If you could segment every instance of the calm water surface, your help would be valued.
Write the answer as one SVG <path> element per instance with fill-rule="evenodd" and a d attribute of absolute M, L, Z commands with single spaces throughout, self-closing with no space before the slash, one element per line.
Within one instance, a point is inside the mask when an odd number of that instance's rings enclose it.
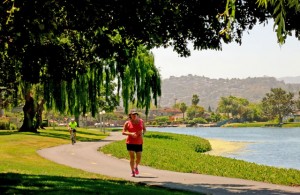
<path fill-rule="evenodd" d="M 193 135 L 209 139 L 220 139 L 228 141 L 249 142 L 246 148 L 241 151 L 237 153 L 226 155 L 227 157 L 244 160 L 250 162 L 278 167 L 300 169 L 300 128 L 220 128 L 216 127 L 210 128 L 182 128 L 178 127 L 158 128 L 148 127 L 149 132 L 150 131 L 167 132 L 180 134 Z"/>

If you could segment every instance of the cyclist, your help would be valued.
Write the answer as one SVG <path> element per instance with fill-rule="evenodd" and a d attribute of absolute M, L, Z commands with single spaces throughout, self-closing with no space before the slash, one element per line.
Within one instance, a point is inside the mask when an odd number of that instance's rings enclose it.
<path fill-rule="evenodd" d="M 75 129 L 77 126 L 77 122 L 72 118 L 70 123 L 68 125 L 68 129 L 70 133 L 70 136 L 73 130 L 75 141 L 76 143 L 76 129 Z"/>

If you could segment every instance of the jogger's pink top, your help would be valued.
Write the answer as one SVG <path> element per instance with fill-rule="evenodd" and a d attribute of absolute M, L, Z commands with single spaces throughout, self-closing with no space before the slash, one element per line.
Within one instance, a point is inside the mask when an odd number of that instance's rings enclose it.
<path fill-rule="evenodd" d="M 128 136 L 126 140 L 126 143 L 129 144 L 143 144 L 143 120 L 141 119 L 139 119 L 139 122 L 135 124 L 130 121 L 127 122 L 127 126 L 126 130 L 131 133 L 136 133 L 138 136 L 135 138 L 131 137 L 133 136 Z"/>

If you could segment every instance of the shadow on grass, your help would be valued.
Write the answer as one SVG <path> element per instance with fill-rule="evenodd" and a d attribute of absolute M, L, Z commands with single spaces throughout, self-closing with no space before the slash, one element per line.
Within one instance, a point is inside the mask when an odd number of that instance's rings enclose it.
<path fill-rule="evenodd" d="M 47 137 L 58 138 L 68 140 L 70 140 L 70 136 L 69 134 L 65 134 L 50 132 L 45 132 L 41 134 L 38 135 L 41 136 Z M 105 138 L 103 135 L 99 135 L 95 134 L 93 135 L 98 137 L 96 138 L 92 138 L 84 137 L 83 133 L 79 132 L 78 132 L 76 136 L 77 141 L 87 141 L 85 142 L 92 141 L 98 141 Z"/>
<path fill-rule="evenodd" d="M 18 133 L 17 131 L 13 130 L 9 131 L 11 130 L 0 130 L 0 136 L 3 135 L 9 135 L 13 134 Z"/>
<path fill-rule="evenodd" d="M 0 173 L 0 194 L 74 194 L 140 194 L 175 194 L 188 194 L 188 192 L 175 191 L 159 188 L 150 187 L 139 184 L 134 184 L 129 182 L 123 181 L 108 180 L 96 179 L 78 178 L 54 176 L 40 175 L 32 175 L 12 173 Z"/>
<path fill-rule="evenodd" d="M 108 134 L 102 134 L 90 132 L 86 132 L 78 130 L 77 131 L 77 135 L 76 137 L 78 141 L 98 141 L 105 138 Z M 63 130 L 51 131 L 43 130 L 38 134 L 36 135 L 47 137 L 58 138 L 68 140 L 70 139 L 69 132 L 68 130 Z M 86 136 L 94 136 L 97 138 L 90 138 Z"/>
<path fill-rule="evenodd" d="M 205 193 L 198 192 L 178 191 L 173 188 L 175 190 L 170 190 L 160 187 L 151 187 L 136 183 L 132 183 L 124 181 L 120 181 L 105 179 L 92 179 L 73 177 L 50 176 L 46 175 L 32 175 L 12 173 L 0 173 L 0 194 L 70 194 L 74 195 L 89 194 L 139 194 L 160 195 L 195 194 L 200 194 L 204 195 Z M 202 192 L 210 192 L 207 194 L 223 194 L 225 195 L 234 194 L 233 189 L 239 194 L 255 194 L 276 195 L 280 194 L 293 195 L 300 194 L 297 192 L 288 192 L 275 189 L 271 189 L 267 187 L 258 189 L 244 189 L 249 187 L 249 185 L 243 184 L 214 184 L 210 183 L 192 184 L 187 185 L 178 183 L 168 182 L 163 182 L 163 186 L 168 187 L 176 186 L 186 190 L 201 189 Z M 155 186 L 156 182 L 153 182 L 153 183 Z M 150 186 L 151 182 L 149 182 Z"/>
<path fill-rule="evenodd" d="M 67 130 L 64 132 L 60 130 L 56 131 L 39 130 L 37 133 L 29 132 L 22 132 L 5 130 L 1 130 L 0 132 L 0 136 L 3 135 L 21 134 L 27 134 L 39 136 L 44 137 L 57 138 L 66 140 L 70 140 L 70 136 L 69 135 L 68 130 Z M 108 134 L 91 133 L 87 132 L 82 132 L 78 131 L 77 136 L 77 140 L 80 141 L 84 141 L 88 142 L 93 141 L 99 141 L 105 138 Z M 95 136 L 95 138 L 90 138 L 85 136 Z"/>

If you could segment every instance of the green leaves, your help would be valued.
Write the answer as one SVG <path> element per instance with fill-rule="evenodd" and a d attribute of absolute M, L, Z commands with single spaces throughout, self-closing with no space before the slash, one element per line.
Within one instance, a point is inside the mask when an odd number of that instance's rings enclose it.
<path fill-rule="evenodd" d="M 14 13 L 20 10 L 18 9 L 20 8 L 16 7 L 15 6 L 14 0 L 6 0 L 2 3 L 4 4 L 7 3 L 5 4 L 10 4 L 11 8 L 5 12 L 9 13 L 8 14 L 8 15 L 7 19 L 6 24 L 10 24 L 8 23 L 13 22 Z M 1 31 L 1 27 L 0 29 Z"/>
<path fill-rule="evenodd" d="M 219 101 L 218 110 L 221 113 L 226 113 L 228 116 L 228 118 L 230 113 L 231 117 L 246 118 L 247 113 L 248 111 L 249 101 L 246 99 L 238 97 L 233 96 L 229 96 L 227 97 L 221 97 L 221 100 Z"/>
<path fill-rule="evenodd" d="M 161 95 L 160 76 L 158 69 L 155 67 L 153 54 L 151 54 L 144 46 L 138 46 L 136 56 L 132 57 L 128 65 L 125 70 L 124 76 L 124 80 L 122 82 L 122 88 L 123 104 L 125 108 L 125 111 L 127 114 L 128 110 L 129 101 L 135 104 L 137 108 L 144 108 L 145 106 L 145 111 L 146 115 L 148 114 L 152 99 L 154 99 L 154 104 L 157 105 L 157 97 Z"/>
<path fill-rule="evenodd" d="M 277 36 L 277 37 L 279 44 L 284 44 L 285 41 L 289 32 L 286 28 L 287 12 L 291 13 L 292 12 L 299 13 L 300 9 L 300 2 L 297 0 L 257 0 L 258 6 L 263 7 L 267 10 L 270 6 L 272 10 L 273 8 L 273 13 L 272 13 L 274 20 L 274 24 L 273 28 L 275 29 Z"/>
<path fill-rule="evenodd" d="M 1 74 L 10 74 L 14 81 L 20 78 L 27 82 L 44 84 L 76 81 L 85 86 L 87 96 L 76 99 L 76 105 L 72 102 L 75 110 L 96 112 L 95 102 L 99 94 L 100 88 L 106 88 L 105 95 L 106 101 L 111 93 L 107 88 L 113 82 L 117 82 L 119 93 L 122 89 L 123 101 L 127 113 L 129 102 L 134 103 L 139 108 L 145 108 L 147 114 L 152 100 L 157 104 L 157 98 L 161 93 L 159 72 L 154 65 L 154 57 L 149 53 L 149 49 L 159 46 L 171 46 L 182 56 L 190 55 L 187 45 L 189 41 L 193 42 L 195 49 L 221 49 L 222 41 L 226 43 L 234 41 L 241 43 L 243 31 L 250 29 L 258 22 L 264 22 L 268 20 L 270 9 L 275 19 L 277 35 L 280 43 L 284 42 L 287 35 L 294 29 L 299 30 L 297 14 L 295 10 L 299 10 L 299 2 L 295 0 L 259 0 L 258 5 L 252 1 L 243 1 L 229 0 L 219 1 L 211 0 L 207 2 L 186 0 L 180 1 L 144 1 L 132 2 L 118 0 L 101 2 L 88 0 L 78 1 L 38 1 L 24 0 L 19 2 L 16 9 L 13 0 L 7 0 L 1 11 L 9 11 L 9 20 L 7 24 L 7 15 L 1 15 L 0 54 L 1 66 L 8 67 L 12 70 L 7 71 L 1 68 Z M 65 102 L 63 98 L 54 101 L 56 105 L 61 105 Z M 86 105 L 79 109 L 79 101 L 82 98 L 81 103 Z M 257 5 L 265 7 L 265 10 L 257 9 Z M 59 109 L 68 111 L 67 106 Z M 99 62 L 99 66 L 92 67 Z M 92 76 L 93 71 L 98 72 Z M 219 13 L 219 19 L 215 18 Z M 298 30 L 295 36 L 299 36 Z M 58 98 L 58 94 L 52 97 Z M 92 101 L 86 104 L 86 100 Z"/>
<path fill-rule="evenodd" d="M 282 89 L 280 88 L 273 88 L 269 94 L 268 92 L 264 98 L 263 97 L 262 103 L 262 107 L 264 112 L 269 118 L 273 119 L 278 116 L 279 122 L 280 123 L 282 123 L 283 117 L 289 114 L 293 111 L 295 104 L 294 99 L 293 101 L 294 94 L 290 92 L 288 93 Z"/>
<path fill-rule="evenodd" d="M 233 25 L 235 19 L 236 11 L 236 4 L 235 6 L 236 1 L 234 0 L 227 0 L 225 9 L 223 13 L 217 15 L 217 18 L 220 22 L 225 24 L 225 27 L 218 33 L 225 38 L 224 41 L 227 42 L 231 42 L 233 29 L 232 25 Z"/>

